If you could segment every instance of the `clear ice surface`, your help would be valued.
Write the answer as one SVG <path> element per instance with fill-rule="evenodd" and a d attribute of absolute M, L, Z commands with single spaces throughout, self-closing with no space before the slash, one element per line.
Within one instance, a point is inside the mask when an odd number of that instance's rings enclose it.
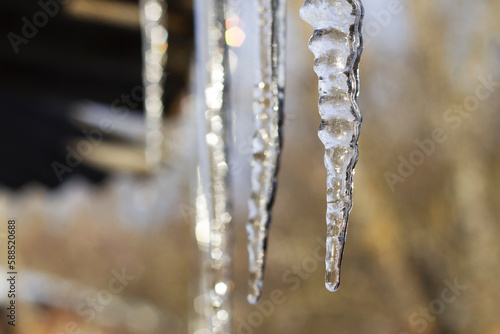
<path fill-rule="evenodd" d="M 319 84 L 319 110 L 321 121 L 318 136 L 325 146 L 325 166 L 327 170 L 327 211 L 326 220 L 327 224 L 325 285 L 329 291 L 336 291 L 340 286 L 340 270 L 346 236 L 349 215 L 352 205 L 352 184 L 355 166 L 358 159 L 358 140 L 362 118 L 357 102 L 359 80 L 358 79 L 358 66 L 362 50 L 362 37 L 361 28 L 363 16 L 363 8 L 360 0 L 306 0 L 300 10 L 300 17 L 314 27 L 314 32 L 309 42 L 309 48 L 314 55 L 314 70 L 318 76 Z"/>
<path fill-rule="evenodd" d="M 276 181 L 282 140 L 281 129 L 283 114 L 284 85 L 285 77 L 285 0 L 256 0 L 258 11 L 257 33 L 255 82 L 253 110 L 254 126 L 254 135 L 252 143 L 253 150 L 251 174 L 251 193 L 249 201 L 249 215 L 247 223 L 249 263 L 249 291 L 247 299 L 251 303 L 256 303 L 260 298 L 263 281 L 263 274 L 265 263 L 266 247 L 271 217 L 271 209 L 276 189 Z"/>

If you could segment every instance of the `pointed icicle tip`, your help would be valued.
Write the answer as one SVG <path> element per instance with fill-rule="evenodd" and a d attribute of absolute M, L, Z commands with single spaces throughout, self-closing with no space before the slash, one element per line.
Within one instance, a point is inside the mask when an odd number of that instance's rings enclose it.
<path fill-rule="evenodd" d="M 328 279 L 329 273 L 327 273 L 326 276 L 325 285 L 327 290 L 331 292 L 335 292 L 339 289 L 340 285 L 340 281 L 341 280 L 337 279 L 333 281 L 329 281 Z"/>
<path fill-rule="evenodd" d="M 340 286 L 340 267 L 339 269 L 329 270 L 326 271 L 325 276 L 325 285 L 328 291 L 334 292 L 338 290 Z"/>
<path fill-rule="evenodd" d="M 247 296 L 247 301 L 251 304 L 256 304 L 260 301 L 262 290 L 262 278 L 258 279 L 255 272 L 251 272 L 249 280 L 249 288 Z"/>
<path fill-rule="evenodd" d="M 251 304 L 257 304 L 260 300 L 260 295 L 258 295 L 253 293 L 249 293 L 247 296 L 247 301 Z"/>

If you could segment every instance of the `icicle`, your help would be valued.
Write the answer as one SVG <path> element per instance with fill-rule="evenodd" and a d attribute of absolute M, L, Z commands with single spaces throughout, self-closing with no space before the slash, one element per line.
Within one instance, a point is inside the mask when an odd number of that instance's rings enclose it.
<path fill-rule="evenodd" d="M 208 210 L 210 226 L 209 249 L 209 266 L 207 274 L 208 293 L 210 297 L 210 307 L 207 313 L 211 333 L 217 334 L 224 333 L 231 333 L 231 294 L 232 286 L 231 277 L 232 239 L 229 188 L 228 182 L 227 139 L 229 132 L 228 110 L 226 101 L 228 65 L 225 38 L 224 0 L 196 0 L 195 5 L 196 22 L 197 96 L 197 112 L 199 139 L 199 159 L 201 180 Z"/>
<path fill-rule="evenodd" d="M 362 118 L 357 104 L 358 88 L 358 66 L 362 50 L 361 26 L 363 17 L 363 8 L 360 0 L 306 0 L 300 11 L 301 18 L 314 27 L 314 33 L 309 42 L 309 48 L 315 57 L 314 68 L 319 80 L 319 111 L 322 119 L 319 131 L 319 137 L 326 147 L 325 164 L 327 171 L 327 201 L 326 286 L 329 291 L 336 291 L 340 283 L 340 269 L 344 248 L 349 214 L 352 206 L 352 183 L 354 168 L 358 158 L 358 148 L 357 144 Z"/>
<path fill-rule="evenodd" d="M 158 169 L 162 160 L 163 130 L 163 92 L 164 94 L 163 84 L 166 76 L 165 71 L 167 59 L 168 35 L 166 23 L 166 4 L 164 0 L 140 0 L 140 12 L 143 46 L 143 74 L 144 96 L 144 105 L 146 117 L 146 164 L 153 170 Z"/>
<path fill-rule="evenodd" d="M 196 171 L 195 183 L 191 183 L 191 189 L 192 203 L 195 207 L 194 224 L 194 231 L 197 245 L 196 250 L 194 250 L 196 266 L 195 272 L 197 279 L 196 286 L 190 286 L 190 291 L 193 298 L 193 303 L 194 311 L 189 322 L 189 334 L 204 333 L 208 332 L 212 334 L 210 321 L 206 321 L 210 315 L 212 310 L 210 294 L 212 290 L 207 275 L 211 271 L 206 268 L 211 268 L 211 263 L 209 251 L 210 237 L 209 215 L 206 196 L 202 186 L 199 166 L 197 166 Z"/>
<path fill-rule="evenodd" d="M 274 197 L 280 152 L 282 140 L 281 133 L 281 127 L 283 115 L 283 106 L 285 71 L 284 57 L 285 53 L 285 0 L 255 0 L 259 13 L 257 45 L 256 69 L 256 82 L 254 104 L 254 127 L 253 150 L 251 178 L 251 196 L 249 200 L 249 215 L 247 224 L 250 279 L 248 299 L 249 303 L 256 303 L 260 298 L 263 281 L 263 274 L 267 239 L 271 216 L 271 209 Z"/>

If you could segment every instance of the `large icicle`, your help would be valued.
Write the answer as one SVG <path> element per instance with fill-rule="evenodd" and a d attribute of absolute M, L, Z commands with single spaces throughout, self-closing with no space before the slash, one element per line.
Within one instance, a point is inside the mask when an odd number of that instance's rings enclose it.
<path fill-rule="evenodd" d="M 281 127 L 283 116 L 283 107 L 285 72 L 285 0 L 255 0 L 259 14 L 258 26 L 256 68 L 256 79 L 254 103 L 254 127 L 253 150 L 251 178 L 251 196 L 249 200 L 249 216 L 247 224 L 248 239 L 249 267 L 250 272 L 248 301 L 255 304 L 260 298 L 263 281 L 263 272 L 265 264 L 266 246 L 271 216 L 271 209 L 276 188 L 276 181 L 282 140 L 281 133 Z"/>
<path fill-rule="evenodd" d="M 167 9 L 165 0 L 140 0 L 140 14 L 142 34 L 143 70 L 144 100 L 144 105 L 146 117 L 146 164 L 153 170 L 158 169 L 162 159 L 163 141 L 163 113 L 164 109 L 163 100 L 164 91 L 163 84 L 166 76 L 165 71 L 167 59 L 168 35 L 166 21 L 166 11 Z"/>
<path fill-rule="evenodd" d="M 357 144 L 362 118 L 357 104 L 358 88 L 358 66 L 362 50 L 362 41 L 361 28 L 363 16 L 363 8 L 360 0 L 306 0 L 300 11 L 301 18 L 314 27 L 314 33 L 309 42 L 309 48 L 315 57 L 314 68 L 319 80 L 319 112 L 322 118 L 318 136 L 325 145 L 325 164 L 327 171 L 327 205 L 326 278 L 326 288 L 331 291 L 336 291 L 340 283 L 340 269 L 344 248 L 349 214 L 352 206 L 352 183 L 354 168 L 358 158 L 358 148 Z"/>
<path fill-rule="evenodd" d="M 210 301 L 210 306 L 207 312 L 207 318 L 210 325 L 210 332 L 214 334 L 231 333 L 231 293 L 232 287 L 231 276 L 232 240 L 229 186 L 228 182 L 227 139 L 229 133 L 229 112 L 227 106 L 227 76 L 229 71 L 225 38 L 225 21 L 224 0 L 196 0 L 195 4 L 196 26 L 196 56 L 197 74 L 196 83 L 198 132 L 200 140 L 199 147 L 199 158 L 201 182 L 205 196 L 210 227 L 207 278 L 207 288 Z"/>

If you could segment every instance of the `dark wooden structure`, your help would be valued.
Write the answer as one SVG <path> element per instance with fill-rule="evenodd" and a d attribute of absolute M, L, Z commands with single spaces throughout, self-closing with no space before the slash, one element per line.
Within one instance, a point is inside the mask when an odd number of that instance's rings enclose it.
<path fill-rule="evenodd" d="M 0 89 L 0 184 L 15 189 L 29 182 L 38 182 L 50 187 L 56 187 L 61 183 L 55 174 L 51 165 L 55 161 L 63 163 L 67 153 L 64 149 L 68 138 L 82 136 L 81 131 L 70 122 L 68 116 L 68 107 L 77 100 L 89 100 L 109 105 L 124 93 L 130 93 L 133 88 L 141 85 L 141 36 L 139 24 L 121 25 L 103 20 L 93 20 L 68 14 L 63 7 L 52 17 L 48 15 L 47 23 L 39 26 L 35 36 L 30 37 L 26 21 L 43 23 L 43 15 L 37 13 L 44 10 L 38 0 L 7 0 L 0 2 Z M 192 53 L 193 36 L 192 7 L 189 1 L 169 0 L 169 58 L 165 100 L 167 116 L 174 112 L 172 106 L 186 86 L 189 65 Z M 106 177 L 104 172 L 81 164 L 71 175 L 82 175 L 95 183 Z M 137 1 L 121 0 L 110 3 L 112 9 L 114 4 L 126 3 L 132 6 L 138 6 Z M 142 102 L 130 112 L 142 113 Z M 55 0 L 40 0 L 44 3 L 59 3 Z M 121 15 L 117 6 L 117 11 L 112 15 Z M 83 0 L 66 0 L 67 3 Z"/>

